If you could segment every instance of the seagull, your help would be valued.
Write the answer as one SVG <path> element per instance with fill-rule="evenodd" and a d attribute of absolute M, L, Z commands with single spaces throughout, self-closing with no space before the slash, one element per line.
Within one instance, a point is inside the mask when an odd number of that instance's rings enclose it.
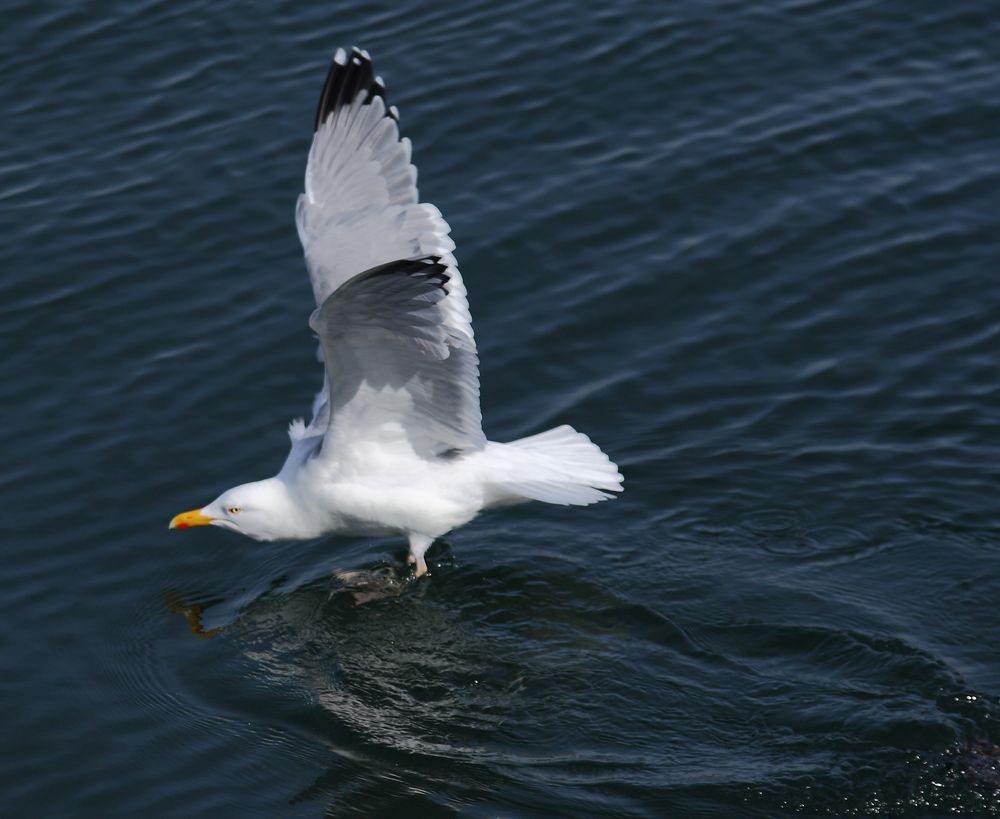
<path fill-rule="evenodd" d="M 320 97 L 296 221 L 317 306 L 308 323 L 318 338 L 325 383 L 313 402 L 311 422 L 296 418 L 289 426 L 290 450 L 277 475 L 231 488 L 202 508 L 178 514 L 169 523 L 171 530 L 211 524 L 261 541 L 311 539 L 327 535 L 407 536 L 414 576 L 427 574 L 425 554 L 435 539 L 471 521 L 483 510 L 530 501 L 583 506 L 614 497 L 624 481 L 617 467 L 587 436 L 566 425 L 508 443 L 488 442 L 482 428 L 478 363 L 466 290 L 455 260 L 449 226 L 435 205 L 419 202 L 410 140 L 400 137 L 397 108 L 387 105 L 386 89 L 366 50 L 336 51 Z"/>

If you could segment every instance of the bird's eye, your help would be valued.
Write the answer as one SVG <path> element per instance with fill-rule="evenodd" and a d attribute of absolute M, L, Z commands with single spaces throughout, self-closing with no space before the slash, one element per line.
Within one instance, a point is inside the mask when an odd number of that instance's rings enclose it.
<path fill-rule="evenodd" d="M 229 506 L 226 511 L 229 515 L 235 515 L 241 512 L 241 507 L 237 506 Z"/>

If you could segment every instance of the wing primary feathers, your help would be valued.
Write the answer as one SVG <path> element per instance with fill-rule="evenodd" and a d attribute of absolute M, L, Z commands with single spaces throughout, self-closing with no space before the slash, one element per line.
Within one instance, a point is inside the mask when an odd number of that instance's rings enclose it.
<path fill-rule="evenodd" d="M 385 85 L 380 77 L 375 76 L 369 52 L 354 47 L 349 55 L 342 49 L 338 49 L 333 59 L 319 101 L 313 130 L 318 130 L 327 119 L 342 106 L 351 104 L 363 89 L 366 93 L 364 104 L 368 104 L 377 95 L 387 102 Z M 387 116 L 398 119 L 394 107 L 387 106 Z"/>
<path fill-rule="evenodd" d="M 446 265 L 442 264 L 439 256 L 430 255 L 411 259 L 395 260 L 369 269 L 355 277 L 355 281 L 374 278 L 380 276 L 405 276 L 416 279 L 424 279 L 440 289 L 446 289 L 445 286 L 450 279 Z"/>

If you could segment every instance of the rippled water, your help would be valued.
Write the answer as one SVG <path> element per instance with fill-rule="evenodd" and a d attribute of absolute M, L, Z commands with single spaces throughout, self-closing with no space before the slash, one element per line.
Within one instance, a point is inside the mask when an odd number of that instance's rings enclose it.
<path fill-rule="evenodd" d="M 3 816 L 702 816 L 998 814 L 1000 798 L 982 778 L 959 772 L 966 741 L 999 742 L 1000 228 L 1000 22 L 984 3 L 578 3 L 246 4 L 195 1 L 81 5 L 14 1 L 5 5 L 0 92 L 0 324 L 4 353 L 4 631 L 0 664 L 5 741 L 2 752 Z M 414 145 L 423 193 L 452 223 L 481 346 L 486 433 L 502 441 L 568 422 L 591 434 L 624 469 L 623 498 L 586 510 L 535 506 L 492 514 L 450 535 L 430 553 L 433 576 L 359 606 L 330 577 L 334 569 L 391 568 L 406 552 L 396 539 L 259 545 L 219 531 L 166 532 L 168 517 L 281 465 L 287 420 L 306 411 L 319 379 L 306 319 L 311 300 L 293 222 L 316 97 L 334 47 L 357 43 L 371 50 Z"/>

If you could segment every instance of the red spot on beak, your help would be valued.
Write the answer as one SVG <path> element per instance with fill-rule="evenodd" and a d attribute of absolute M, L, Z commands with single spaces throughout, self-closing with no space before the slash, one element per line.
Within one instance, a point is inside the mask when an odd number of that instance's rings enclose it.
<path fill-rule="evenodd" d="M 181 522 L 176 525 L 176 528 L 184 529 L 185 528 L 189 528 L 189 524 L 185 522 Z"/>

